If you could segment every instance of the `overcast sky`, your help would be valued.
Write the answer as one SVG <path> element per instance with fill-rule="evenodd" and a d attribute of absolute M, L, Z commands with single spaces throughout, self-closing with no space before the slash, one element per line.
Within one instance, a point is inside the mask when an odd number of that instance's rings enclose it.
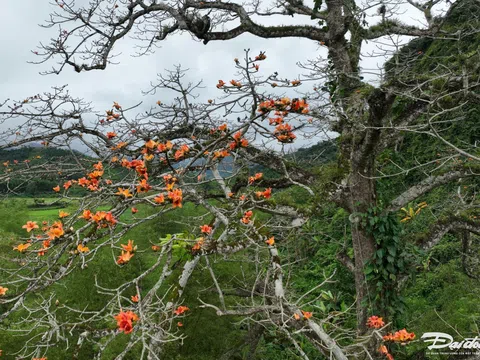
<path fill-rule="evenodd" d="M 11 0 L 2 2 L 2 20 L 0 24 L 0 43 L 2 47 L 2 54 L 0 70 L 0 101 L 9 98 L 18 100 L 37 93 L 47 91 L 54 85 L 68 85 L 72 95 L 92 102 L 96 110 L 101 111 L 110 108 L 113 101 L 117 101 L 126 107 L 144 99 L 140 91 L 149 89 L 150 82 L 155 80 L 156 74 L 177 64 L 190 69 L 189 76 L 192 80 L 204 79 L 206 99 L 219 94 L 215 86 L 219 78 L 227 80 L 234 78 L 233 58 L 243 56 L 243 49 L 250 48 L 254 54 L 261 50 L 267 52 L 268 60 L 260 65 L 265 75 L 278 71 L 282 77 L 296 78 L 303 72 L 295 65 L 299 60 L 304 61 L 321 55 L 326 57 L 327 53 L 314 41 L 298 38 L 276 39 L 263 39 L 245 34 L 227 42 L 213 41 L 206 45 L 192 40 L 189 34 L 170 36 L 155 53 L 149 56 L 133 57 L 135 40 L 131 39 L 120 40 L 115 52 L 122 52 L 118 65 L 108 66 L 106 70 L 77 73 L 70 67 L 66 67 L 60 75 L 40 75 L 39 72 L 47 70 L 55 64 L 51 63 L 36 65 L 27 62 L 37 60 L 33 52 L 40 41 L 47 43 L 51 37 L 57 37 L 57 29 L 47 29 L 39 27 L 49 16 L 54 7 L 45 0 Z M 383 62 L 383 58 L 371 58 L 365 57 L 362 64 L 364 68 L 375 69 Z M 416 12 L 406 12 L 402 18 L 403 21 L 415 21 Z M 367 45 L 365 54 L 377 48 L 373 42 Z M 289 21 L 300 21 L 298 17 Z M 153 99 L 146 99 L 153 103 Z"/>

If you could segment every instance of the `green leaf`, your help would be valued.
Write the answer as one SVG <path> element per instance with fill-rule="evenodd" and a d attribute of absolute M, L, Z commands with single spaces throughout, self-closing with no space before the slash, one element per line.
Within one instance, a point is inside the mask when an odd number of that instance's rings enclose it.
<path fill-rule="evenodd" d="M 392 246 L 388 246 L 387 249 L 390 255 L 391 254 L 393 256 L 395 256 L 397 251 L 396 247 Z"/>

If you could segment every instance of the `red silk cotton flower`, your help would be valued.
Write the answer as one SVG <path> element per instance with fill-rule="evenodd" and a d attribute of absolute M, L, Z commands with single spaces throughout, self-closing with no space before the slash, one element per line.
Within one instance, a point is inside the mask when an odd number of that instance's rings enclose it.
<path fill-rule="evenodd" d="M 113 317 L 117 320 L 117 325 L 120 331 L 125 333 L 126 334 L 130 334 L 133 330 L 133 322 L 137 321 L 139 319 L 137 315 L 131 311 L 127 311 L 127 312 L 122 311 L 117 315 Z"/>
<path fill-rule="evenodd" d="M 174 314 L 178 316 L 189 310 L 191 310 L 186 306 L 179 306 L 174 312 Z"/>
<path fill-rule="evenodd" d="M 377 316 L 372 316 L 370 317 L 369 317 L 366 324 L 368 327 L 377 329 L 383 327 L 385 324 L 382 318 Z"/>

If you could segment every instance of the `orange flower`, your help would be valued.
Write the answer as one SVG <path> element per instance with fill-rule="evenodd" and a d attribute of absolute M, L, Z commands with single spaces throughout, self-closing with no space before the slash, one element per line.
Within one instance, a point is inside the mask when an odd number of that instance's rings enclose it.
<path fill-rule="evenodd" d="M 183 194 L 181 189 L 176 189 L 174 190 L 169 192 L 168 195 L 169 199 L 173 202 L 172 203 L 173 208 L 179 207 L 181 208 L 182 206 Z"/>
<path fill-rule="evenodd" d="M 113 146 L 113 150 L 118 150 L 128 145 L 126 144 L 128 143 L 121 141 L 123 142 L 119 142 L 114 148 Z"/>
<path fill-rule="evenodd" d="M 84 177 L 83 177 L 79 179 L 78 180 L 78 185 L 84 187 L 89 185 L 90 183 L 90 181 Z"/>
<path fill-rule="evenodd" d="M 267 188 L 262 194 L 265 199 L 269 199 L 271 196 L 271 190 L 272 190 L 271 188 Z"/>
<path fill-rule="evenodd" d="M 177 326 L 180 327 L 184 326 L 183 325 L 183 323 L 181 322 L 177 322 Z"/>
<path fill-rule="evenodd" d="M 87 210 L 84 210 L 82 215 L 78 218 L 83 218 L 83 219 L 88 221 L 89 220 L 92 218 L 92 214 L 90 210 L 86 209 Z"/>
<path fill-rule="evenodd" d="M 24 244 L 19 244 L 18 246 L 14 247 L 13 246 L 13 250 L 16 250 L 20 252 L 21 253 L 25 253 L 26 251 L 31 245 L 30 243 L 26 243 Z"/>
<path fill-rule="evenodd" d="M 151 139 L 149 140 L 144 144 L 146 148 L 150 149 L 154 149 L 157 145 L 157 143 L 153 140 Z"/>
<path fill-rule="evenodd" d="M 385 345 L 381 345 L 378 349 L 378 352 L 382 354 L 383 355 L 385 355 L 389 353 L 387 347 Z"/>
<path fill-rule="evenodd" d="M 200 226 L 200 228 L 201 232 L 207 234 L 211 234 L 212 230 L 212 226 L 211 228 L 210 226 L 205 224 L 205 225 Z"/>
<path fill-rule="evenodd" d="M 189 146 L 185 144 L 181 146 L 179 150 L 176 151 L 174 156 L 177 161 L 184 157 L 184 155 L 190 151 Z"/>
<path fill-rule="evenodd" d="M 117 263 L 118 264 L 120 265 L 128 263 L 130 260 L 130 259 L 135 255 L 131 253 L 127 251 L 127 252 L 122 251 L 121 255 L 118 256 Z"/>
<path fill-rule="evenodd" d="M 35 229 L 38 229 L 39 227 L 35 221 L 27 221 L 27 223 L 21 227 L 24 229 L 26 229 L 27 232 L 30 232 Z"/>
<path fill-rule="evenodd" d="M 276 127 L 274 133 L 273 131 L 274 136 L 278 139 L 279 142 L 286 143 L 291 143 L 296 138 L 295 134 L 293 134 L 291 125 L 287 123 L 283 123 L 285 124 L 281 124 Z"/>
<path fill-rule="evenodd" d="M 295 320 L 300 320 L 300 318 L 301 318 L 299 314 L 295 313 L 294 312 L 294 316 Z"/>
<path fill-rule="evenodd" d="M 245 211 L 243 218 L 241 219 L 242 223 L 247 224 L 249 224 L 251 218 L 253 214 L 253 212 L 251 211 L 247 211 L 246 213 Z"/>
<path fill-rule="evenodd" d="M 60 191 L 60 187 L 58 184 L 57 186 L 52 189 L 56 192 L 59 192 Z"/>
<path fill-rule="evenodd" d="M 83 253 L 85 253 L 89 251 L 89 248 L 85 246 L 82 244 L 78 244 L 77 248 L 78 252 Z"/>
<path fill-rule="evenodd" d="M 142 192 L 147 192 L 152 188 L 148 183 L 146 179 L 142 179 L 136 187 L 137 192 L 141 193 Z"/>
<path fill-rule="evenodd" d="M 132 214 L 134 214 L 138 212 L 138 209 L 134 207 L 132 207 L 131 210 Z"/>
<path fill-rule="evenodd" d="M 193 251 L 197 251 L 201 250 L 202 246 L 204 243 L 204 238 L 202 237 L 200 237 L 197 242 L 196 242 L 192 248 Z"/>
<path fill-rule="evenodd" d="M 236 87 L 240 87 L 242 86 L 241 83 L 235 80 L 231 80 L 230 83 L 232 85 Z"/>
<path fill-rule="evenodd" d="M 121 247 L 127 252 L 133 253 L 137 248 L 137 246 L 134 246 L 134 241 L 132 240 L 128 240 L 128 244 L 127 245 L 121 244 Z"/>
<path fill-rule="evenodd" d="M 165 152 L 171 150 L 173 148 L 173 144 L 169 141 L 168 140 L 165 144 L 161 143 L 158 144 L 157 149 L 157 150 L 161 152 Z"/>
<path fill-rule="evenodd" d="M 63 227 L 52 227 L 47 233 L 47 234 L 49 237 L 49 239 L 53 240 L 56 238 L 60 238 L 64 233 Z"/>
<path fill-rule="evenodd" d="M 117 136 L 118 135 L 114 132 L 107 132 L 107 134 L 106 134 L 108 139 L 111 139 Z"/>
<path fill-rule="evenodd" d="M 184 313 L 185 312 L 191 310 L 186 306 L 179 306 L 174 312 L 174 314 L 178 316 Z"/>
<path fill-rule="evenodd" d="M 377 316 L 372 316 L 370 317 L 369 317 L 366 324 L 368 327 L 377 329 L 383 327 L 385 324 L 382 318 Z"/>
<path fill-rule="evenodd" d="M 121 108 L 121 107 L 116 101 L 115 103 L 114 101 L 113 106 L 116 110 L 120 110 Z"/>
<path fill-rule="evenodd" d="M 72 181 L 70 180 L 66 182 L 63 184 L 64 189 L 67 190 L 72 186 Z"/>
<path fill-rule="evenodd" d="M 159 251 L 160 250 L 160 246 L 154 245 L 152 245 L 151 249 L 155 252 Z"/>
<path fill-rule="evenodd" d="M 67 217 L 71 214 L 66 212 L 65 212 L 61 210 L 59 212 L 59 218 L 62 218 Z"/>
<path fill-rule="evenodd" d="M 219 80 L 217 85 L 215 86 L 218 88 L 222 88 L 225 84 L 226 83 L 222 80 Z"/>
<path fill-rule="evenodd" d="M 230 156 L 230 152 L 229 154 L 228 150 L 223 150 L 221 151 L 215 151 L 214 154 L 214 158 L 224 158 Z"/>
<path fill-rule="evenodd" d="M 139 302 L 139 295 L 137 294 L 133 296 L 131 296 L 131 301 L 137 303 Z"/>
<path fill-rule="evenodd" d="M 249 184 L 253 184 L 255 181 L 259 180 L 263 177 L 263 173 L 257 173 L 253 176 L 249 177 Z"/>
<path fill-rule="evenodd" d="M 265 241 L 265 243 L 269 245 L 269 246 L 273 246 L 275 243 L 275 242 L 273 235 L 272 237 Z"/>
<path fill-rule="evenodd" d="M 8 290 L 8 288 L 0 286 L 0 296 L 4 296 Z"/>
<path fill-rule="evenodd" d="M 301 311 L 303 315 L 304 319 L 309 319 L 311 318 L 313 314 L 312 312 L 308 312 L 301 310 Z"/>
<path fill-rule="evenodd" d="M 125 333 L 126 334 L 130 334 L 133 330 L 133 322 L 138 321 L 138 316 L 134 313 L 131 311 L 124 312 L 122 311 L 117 315 L 113 317 L 117 320 L 117 325 L 120 331 Z"/>
<path fill-rule="evenodd" d="M 160 204 L 164 203 L 165 199 L 164 200 L 164 195 L 162 194 L 157 195 L 154 199 L 154 202 L 158 204 Z"/>
<path fill-rule="evenodd" d="M 415 339 L 415 335 L 412 331 L 412 333 L 409 333 L 405 330 L 407 329 L 403 329 L 398 331 L 393 334 L 390 333 L 384 336 L 383 339 L 385 341 L 390 341 L 404 343 Z"/>
<path fill-rule="evenodd" d="M 165 144 L 161 143 L 159 143 L 157 147 L 157 149 L 159 152 L 163 152 L 167 151 L 167 148 Z"/>
<path fill-rule="evenodd" d="M 133 195 L 131 194 L 129 189 L 124 189 L 119 187 L 117 193 L 115 193 L 115 195 L 124 196 L 125 199 L 131 197 L 133 197 Z"/>
<path fill-rule="evenodd" d="M 301 84 L 300 80 L 294 80 L 292 82 L 291 80 L 291 84 L 294 86 L 297 86 Z"/>
<path fill-rule="evenodd" d="M 261 61 L 266 59 L 266 56 L 264 52 L 260 52 L 260 54 L 259 55 L 255 57 L 255 61 Z"/>

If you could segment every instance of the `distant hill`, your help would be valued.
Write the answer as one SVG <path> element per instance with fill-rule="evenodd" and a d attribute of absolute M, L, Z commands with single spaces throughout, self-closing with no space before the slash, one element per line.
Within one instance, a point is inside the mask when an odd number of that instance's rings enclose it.
<path fill-rule="evenodd" d="M 92 159 L 78 152 L 54 147 L 25 146 L 12 149 L 4 150 L 0 150 L 0 173 L 5 172 L 7 175 L 11 170 L 15 174 L 15 167 L 25 167 L 26 162 L 30 168 L 39 165 L 45 165 L 45 169 L 55 169 L 56 164 L 72 164 L 72 168 L 80 161 L 92 161 Z M 0 183 L 0 194 L 11 194 L 25 196 L 29 196 L 52 195 L 52 188 L 59 184 L 59 174 L 55 171 L 42 171 L 41 176 L 24 178 L 14 175 L 9 179 L 8 183 L 4 182 Z M 61 174 L 71 178 L 77 178 L 85 175 L 77 174 L 73 172 Z M 79 189 L 74 192 L 79 194 L 84 189 Z"/>
<path fill-rule="evenodd" d="M 309 147 L 299 149 L 290 155 L 288 156 L 298 162 L 303 166 L 309 166 L 307 165 L 316 166 L 321 165 L 335 160 L 337 153 L 337 145 L 335 140 L 330 140 L 326 141 L 322 141 L 316 144 Z"/>
<path fill-rule="evenodd" d="M 8 161 L 12 162 L 16 160 L 19 162 L 23 162 L 26 160 L 35 161 L 39 155 L 43 161 L 48 160 L 73 160 L 74 156 L 83 159 L 88 158 L 83 154 L 74 150 L 73 151 L 59 148 L 51 147 L 46 147 L 36 144 L 33 146 L 28 146 L 5 150 L 0 150 L 0 160 L 2 163 Z"/>

